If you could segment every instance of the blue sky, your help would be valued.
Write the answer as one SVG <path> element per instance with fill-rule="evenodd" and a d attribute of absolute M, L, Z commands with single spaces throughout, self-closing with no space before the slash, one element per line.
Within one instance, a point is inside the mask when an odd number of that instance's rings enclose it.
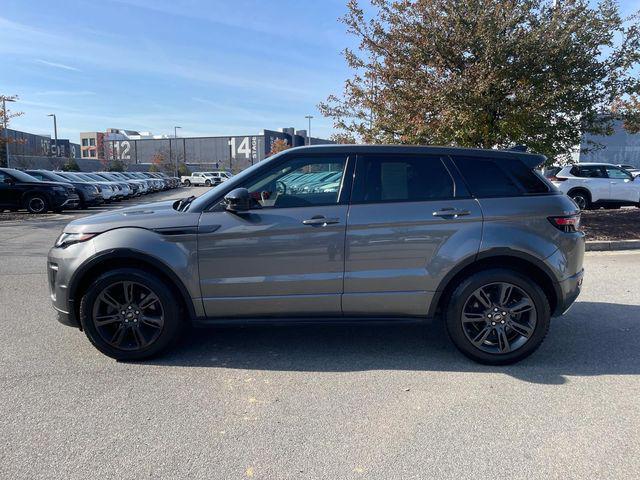
<path fill-rule="evenodd" d="M 160 0 L 62 0 L 3 0 L 0 15 L 0 94 L 21 96 L 16 109 L 25 112 L 24 116 L 13 120 L 12 128 L 42 134 L 52 134 L 52 121 L 46 114 L 57 113 L 59 137 L 78 141 L 79 131 L 104 130 L 109 127 L 172 133 L 174 125 L 182 126 L 182 136 L 256 134 L 262 129 L 289 126 L 306 129 L 305 114 L 313 114 L 312 135 L 326 137 L 332 132 L 330 120 L 321 118 L 315 106 L 329 94 L 341 92 L 344 79 L 350 75 L 340 52 L 354 42 L 337 19 L 346 12 L 345 0 L 245 0 L 225 1 L 175 0 L 168 2 Z M 620 4 L 625 15 L 640 7 L 640 0 L 623 0 Z"/>
<path fill-rule="evenodd" d="M 153 0 L 96 1 L 70 0 L 65 1 L 3 0 L 0 15 L 0 94 L 19 94 L 21 100 L 13 106 L 26 114 L 12 121 L 12 128 L 43 134 L 52 134 L 52 121 L 46 114 L 56 112 L 60 137 L 77 141 L 79 131 L 104 130 L 109 127 L 149 130 L 155 133 L 172 133 L 174 124 L 183 127 L 179 134 L 184 136 L 242 134 L 255 134 L 264 128 L 274 129 L 287 126 L 306 128 L 305 114 L 313 114 L 312 135 L 325 136 L 331 134 L 331 122 L 316 111 L 316 104 L 330 94 L 341 91 L 342 83 L 349 73 L 340 52 L 351 40 L 337 18 L 345 13 L 345 0 L 299 1 L 219 1 L 175 0 L 168 2 Z"/>

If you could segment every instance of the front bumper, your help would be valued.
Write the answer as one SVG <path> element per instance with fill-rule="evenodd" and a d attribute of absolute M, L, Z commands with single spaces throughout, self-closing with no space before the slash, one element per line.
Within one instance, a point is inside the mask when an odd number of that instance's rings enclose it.
<path fill-rule="evenodd" d="M 584 268 L 576 274 L 558 283 L 560 290 L 560 296 L 556 310 L 556 315 L 564 315 L 570 308 L 578 297 L 581 290 L 584 274 Z"/>
<path fill-rule="evenodd" d="M 76 314 L 77 307 L 69 297 L 69 287 L 73 275 L 86 260 L 96 252 L 93 243 L 93 239 L 89 241 L 71 245 L 65 248 L 54 248 L 50 249 L 47 259 L 47 275 L 51 300 L 58 315 L 58 321 L 65 325 L 79 328 L 80 324 Z"/>
<path fill-rule="evenodd" d="M 65 209 L 73 209 L 77 207 L 80 202 L 80 197 L 76 194 L 72 194 L 62 198 L 55 196 L 53 208 L 56 209 L 62 208 Z"/>

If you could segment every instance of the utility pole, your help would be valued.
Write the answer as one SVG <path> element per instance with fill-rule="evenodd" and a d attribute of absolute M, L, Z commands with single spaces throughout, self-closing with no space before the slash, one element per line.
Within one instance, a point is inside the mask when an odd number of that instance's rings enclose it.
<path fill-rule="evenodd" d="M 174 176 L 178 177 L 178 159 L 177 150 L 176 152 L 176 156 L 175 167 Z M 183 127 L 179 126 L 174 126 L 174 139 L 177 139 L 177 129 L 180 128 L 180 129 Z M 184 148 L 183 151 L 184 153 Z"/>
<path fill-rule="evenodd" d="M 56 115 L 54 114 L 48 114 L 47 116 L 53 117 L 54 125 L 54 156 L 59 157 L 58 141 L 57 130 L 57 124 Z"/>
<path fill-rule="evenodd" d="M 308 145 L 311 145 L 311 119 L 314 118 L 312 115 L 306 115 L 305 118 L 308 119 L 307 142 Z"/>
<path fill-rule="evenodd" d="M 7 98 L 3 96 L 2 98 L 3 104 L 4 135 L 4 139 L 6 155 L 6 164 L 7 168 L 10 168 L 9 139 L 8 138 L 8 117 L 6 107 L 6 102 L 15 102 L 15 100 L 11 98 Z"/>

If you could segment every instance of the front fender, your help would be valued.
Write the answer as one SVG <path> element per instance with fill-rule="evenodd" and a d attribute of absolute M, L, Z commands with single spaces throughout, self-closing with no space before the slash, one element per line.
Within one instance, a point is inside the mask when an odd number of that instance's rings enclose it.
<path fill-rule="evenodd" d="M 190 315 L 194 318 L 201 316 L 203 311 L 201 300 L 197 256 L 197 235 L 194 230 L 182 230 L 159 232 L 137 227 L 126 227 L 113 229 L 98 235 L 91 240 L 94 254 L 83 262 L 74 273 L 69 282 L 69 298 L 71 302 L 75 301 L 80 282 L 86 272 L 98 264 L 114 260 L 130 259 L 150 264 L 171 279 L 185 299 Z"/>

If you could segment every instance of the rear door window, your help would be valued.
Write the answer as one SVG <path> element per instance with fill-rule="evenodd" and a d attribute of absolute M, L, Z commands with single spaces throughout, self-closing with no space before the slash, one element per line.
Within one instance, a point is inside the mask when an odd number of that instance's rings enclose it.
<path fill-rule="evenodd" d="M 455 192 L 454 181 L 442 161 L 441 157 L 394 155 L 366 155 L 359 157 L 356 169 L 356 181 L 352 198 L 352 203 L 411 202 L 426 201 L 453 198 Z"/>
<path fill-rule="evenodd" d="M 508 174 L 499 167 L 494 160 L 482 158 L 457 156 L 454 160 L 473 195 L 477 197 L 503 197 L 520 196 L 522 192 Z"/>
<path fill-rule="evenodd" d="M 607 178 L 604 170 L 601 166 L 597 165 L 590 165 L 584 166 L 584 165 L 579 167 L 579 172 L 578 176 L 585 178 Z"/>

